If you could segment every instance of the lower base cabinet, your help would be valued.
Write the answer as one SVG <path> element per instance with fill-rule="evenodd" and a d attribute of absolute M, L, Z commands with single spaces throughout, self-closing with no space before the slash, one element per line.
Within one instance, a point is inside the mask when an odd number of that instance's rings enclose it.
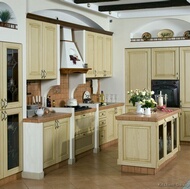
<path fill-rule="evenodd" d="M 146 168 L 150 168 L 156 171 L 160 166 L 174 156 L 178 152 L 180 148 L 179 143 L 179 119 L 178 114 L 174 114 L 174 115 L 167 117 L 164 119 L 157 122 L 137 121 L 131 121 L 119 120 L 118 153 L 119 155 L 118 160 L 118 164 L 124 166 L 142 167 Z"/>
<path fill-rule="evenodd" d="M 43 150 L 43 164 L 44 168 L 48 167 L 52 165 L 60 162 L 69 158 L 69 121 L 66 119 L 59 119 L 61 120 L 57 120 L 44 123 L 43 134 L 44 135 L 43 140 L 44 147 Z"/>
<path fill-rule="evenodd" d="M 109 108 L 104 110 L 100 110 L 99 115 L 99 144 L 101 145 L 108 142 L 112 141 L 118 138 L 118 127 L 117 122 L 115 118 L 115 116 L 119 115 L 123 113 L 123 106 L 118 106 L 120 107 Z"/>
<path fill-rule="evenodd" d="M 23 166 L 22 157 L 22 144 L 23 146 L 22 139 L 22 108 L 19 108 L 15 109 L 9 109 L 5 111 L 4 110 L 0 111 L 0 117 L 2 118 L 0 122 L 0 179 L 17 173 L 22 171 L 22 164 Z"/>
<path fill-rule="evenodd" d="M 189 142 L 190 140 L 190 108 L 182 108 L 182 111 L 180 119 L 180 141 L 185 141 Z"/>

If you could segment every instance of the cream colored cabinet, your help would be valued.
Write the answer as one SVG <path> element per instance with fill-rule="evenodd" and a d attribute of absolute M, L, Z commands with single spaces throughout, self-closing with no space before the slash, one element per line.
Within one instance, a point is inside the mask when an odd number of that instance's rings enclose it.
<path fill-rule="evenodd" d="M 159 170 L 160 166 L 167 162 L 170 158 L 174 157 L 176 153 L 180 150 L 179 137 L 179 120 L 178 113 L 176 113 L 157 122 L 148 122 L 144 120 L 143 121 L 123 120 L 118 120 L 119 124 L 118 149 L 119 158 L 118 156 L 118 164 L 123 165 L 129 166 L 133 166 L 137 168 L 143 167 L 150 168 L 150 174 L 152 174 Z"/>
<path fill-rule="evenodd" d="M 22 54 L 22 45 L 20 44 L 12 43 L 0 42 L 0 63 L 1 61 L 0 68 L 1 75 L 0 78 L 0 84 L 1 88 L 0 93 L 0 109 L 5 109 L 21 107 L 22 105 Z"/>
<path fill-rule="evenodd" d="M 172 48 L 152 48 L 152 79 L 179 79 L 179 49 L 178 47 L 174 48 L 170 47 Z"/>
<path fill-rule="evenodd" d="M 27 72 L 27 79 L 56 79 L 57 75 L 57 28 L 55 24 L 48 23 L 40 21 L 33 20 L 31 19 L 27 19 Z"/>
<path fill-rule="evenodd" d="M 151 50 L 149 49 L 143 48 L 145 49 L 126 49 L 125 53 L 126 67 L 125 73 L 126 97 L 126 105 L 131 106 L 131 105 L 129 102 L 129 96 L 127 95 L 127 91 L 133 90 L 136 89 L 141 89 L 145 88 L 150 89 L 151 87 Z"/>
<path fill-rule="evenodd" d="M 0 111 L 0 115 L 1 119 L 0 124 L 0 178 L 3 178 L 14 174 L 22 171 L 22 165 L 23 167 L 22 158 L 22 144 L 23 146 L 22 139 L 22 118 L 23 120 L 22 112 L 22 108 L 15 108 L 13 109 L 9 109 Z"/>
<path fill-rule="evenodd" d="M 107 135 L 107 123 L 106 114 L 106 110 L 103 110 L 99 111 L 99 145 L 101 145 L 105 143 L 106 143 Z"/>
<path fill-rule="evenodd" d="M 44 168 L 48 167 L 52 165 L 60 162 L 69 158 L 69 119 L 61 119 L 57 120 L 44 123 L 43 133 L 43 142 L 44 146 L 43 151 L 43 162 Z"/>
<path fill-rule="evenodd" d="M 117 122 L 115 118 L 115 116 L 119 115 L 123 113 L 123 106 L 117 106 L 119 107 L 110 108 L 103 110 L 102 109 L 99 113 L 99 141 L 100 145 L 114 140 L 118 138 L 118 127 Z"/>
<path fill-rule="evenodd" d="M 180 132 L 181 130 L 180 139 L 182 141 L 190 141 L 190 118 L 189 120 L 190 112 L 190 90 L 189 86 L 190 76 L 189 71 L 190 73 L 190 63 L 189 65 L 190 57 L 190 47 L 180 47 L 180 104 L 182 108 L 182 115 L 180 118 Z"/>
<path fill-rule="evenodd" d="M 103 34 L 86 31 L 77 31 L 73 33 L 76 35 L 75 36 L 75 40 L 83 57 L 84 62 L 88 64 L 88 67 L 92 69 L 88 71 L 86 75 L 87 78 L 102 77 L 111 77 L 112 75 L 112 47 L 113 49 L 112 42 L 112 36 L 107 35 Z M 83 40 L 80 39 L 82 38 Z"/>
<path fill-rule="evenodd" d="M 182 108 L 182 111 L 180 119 L 180 141 L 190 141 L 190 108 Z"/>
<path fill-rule="evenodd" d="M 190 77 L 190 63 L 189 65 L 190 59 L 190 47 L 180 47 L 180 97 L 181 103 L 180 101 L 182 107 L 190 108 L 190 89 L 189 85 Z"/>

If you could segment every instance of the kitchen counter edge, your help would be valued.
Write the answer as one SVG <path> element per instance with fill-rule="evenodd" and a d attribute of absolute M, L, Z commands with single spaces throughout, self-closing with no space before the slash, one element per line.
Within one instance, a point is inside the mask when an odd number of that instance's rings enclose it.
<path fill-rule="evenodd" d="M 59 119 L 67 118 L 71 117 L 72 114 L 70 113 L 49 113 L 40 117 L 39 116 L 35 116 L 30 118 L 24 118 L 23 121 L 24 122 L 38 123 L 42 123 L 51 121 Z"/>
<path fill-rule="evenodd" d="M 141 121 L 156 122 L 166 118 L 173 115 L 177 113 L 180 113 L 181 111 L 181 109 L 177 108 L 168 108 L 167 110 L 169 111 L 165 112 L 167 111 L 162 111 L 158 110 L 157 112 L 153 113 L 150 115 L 138 114 L 135 112 L 131 112 L 125 113 L 121 115 L 116 116 L 116 120 L 123 121 Z"/>

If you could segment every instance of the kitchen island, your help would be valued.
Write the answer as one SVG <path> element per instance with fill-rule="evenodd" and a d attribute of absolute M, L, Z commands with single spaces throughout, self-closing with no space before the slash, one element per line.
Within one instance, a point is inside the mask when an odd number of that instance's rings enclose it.
<path fill-rule="evenodd" d="M 180 149 L 179 140 L 179 117 L 180 109 L 166 109 L 162 111 L 153 112 L 152 114 L 148 116 L 134 112 L 129 112 L 115 117 L 118 122 L 119 131 L 118 129 L 118 159 L 117 163 L 121 166 L 121 171 L 126 172 L 138 173 L 143 174 L 155 174 L 169 162 L 176 157 L 177 153 Z"/>

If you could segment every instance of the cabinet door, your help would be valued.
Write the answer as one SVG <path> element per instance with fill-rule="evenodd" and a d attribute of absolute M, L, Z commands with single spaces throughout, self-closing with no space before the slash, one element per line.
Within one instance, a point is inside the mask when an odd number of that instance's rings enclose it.
<path fill-rule="evenodd" d="M 3 130 L 1 138 L 3 138 L 3 148 L 1 148 L 1 150 L 3 149 L 3 176 L 6 177 L 19 172 L 22 171 L 22 131 L 23 133 L 22 124 L 23 115 L 22 117 L 22 111 L 21 107 L 16 109 L 12 109 L 5 111 L 4 110 L 1 112 L 2 116 L 1 127 L 3 124 Z"/>
<path fill-rule="evenodd" d="M 112 61 L 113 56 L 113 52 L 112 48 L 113 50 L 112 40 L 112 36 L 110 36 L 104 35 L 104 54 L 103 52 L 104 58 L 103 68 L 104 74 L 103 72 L 104 76 L 104 77 L 108 77 L 112 76 L 112 65 L 113 59 Z"/>
<path fill-rule="evenodd" d="M 57 76 L 57 40 L 57 29 L 55 24 L 45 23 L 44 21 L 43 26 L 43 68 L 45 76 L 45 79 L 55 79 Z"/>
<path fill-rule="evenodd" d="M 179 48 L 153 48 L 152 51 L 152 79 L 179 79 Z"/>
<path fill-rule="evenodd" d="M 42 75 L 41 71 L 42 71 L 43 51 L 42 50 L 43 37 L 42 30 L 42 23 L 43 22 L 34 20 L 28 19 L 27 20 L 27 67 L 26 65 L 27 73 L 27 79 L 41 79 Z"/>
<path fill-rule="evenodd" d="M 151 87 L 151 64 L 151 53 L 150 49 L 127 49 L 125 53 L 126 63 L 126 69 L 125 73 L 126 77 L 125 79 L 126 91 L 126 104 L 128 105 L 132 105 L 130 104 L 129 103 L 129 96 L 127 95 L 127 91 L 128 91 L 136 89 L 141 89 L 145 88 L 150 89 Z"/>
<path fill-rule="evenodd" d="M 61 119 L 56 121 L 57 126 L 56 133 L 57 133 L 56 136 L 56 148 L 57 146 L 56 153 L 56 163 L 60 162 L 66 159 L 68 159 L 69 155 L 69 137 L 70 139 L 69 134 L 69 119 Z"/>
<path fill-rule="evenodd" d="M 111 141 L 115 139 L 115 130 L 116 132 L 115 126 L 116 128 L 115 123 L 115 110 L 116 109 L 113 108 L 109 109 L 106 111 L 107 119 L 106 121 L 107 125 L 107 142 Z"/>
<path fill-rule="evenodd" d="M 190 107 L 190 89 L 189 85 L 190 77 L 190 63 L 189 65 L 190 57 L 190 47 L 181 47 L 180 50 L 180 94 L 181 106 L 184 107 Z"/>
<path fill-rule="evenodd" d="M 104 52 L 104 35 L 100 34 L 96 34 L 96 48 L 95 48 L 97 52 L 96 53 L 97 60 L 96 61 L 94 67 L 96 71 L 97 77 L 103 77 L 104 73 L 103 67 L 104 61 L 104 55 L 105 57 Z"/>
<path fill-rule="evenodd" d="M 44 123 L 43 138 L 44 149 L 43 150 L 43 156 L 44 168 L 45 168 L 52 165 L 56 163 L 55 150 L 56 152 L 56 136 L 55 121 L 52 121 Z"/>
<path fill-rule="evenodd" d="M 94 33 L 92 32 L 86 32 L 86 63 L 89 65 L 87 66 L 93 70 L 90 70 L 88 71 L 86 76 L 89 77 L 93 77 L 97 75 L 95 68 L 95 66 L 94 66 L 96 63 L 96 58 L 97 58 L 95 53 L 96 43 L 96 37 Z"/>
<path fill-rule="evenodd" d="M 180 141 L 190 141 L 190 108 L 183 108 L 182 110 L 182 114 L 180 118 Z"/>
<path fill-rule="evenodd" d="M 117 140 L 118 136 L 118 122 L 115 118 L 115 116 L 120 115 L 123 113 L 123 107 L 116 107 L 118 108 L 114 108 L 115 114 L 114 113 L 114 118 L 115 132 L 115 137 Z"/>
<path fill-rule="evenodd" d="M 5 109 L 9 108 L 20 107 L 22 106 L 22 48 L 21 44 L 9 43 L 3 43 L 1 44 L 2 56 L 2 63 L 1 68 L 0 68 L 2 72 L 1 77 L 2 80 L 0 81 L 1 85 L 1 90 L 0 94 L 1 102 L 1 109 Z"/>
<path fill-rule="evenodd" d="M 3 167 L 4 163 L 3 156 L 4 153 L 3 152 L 4 144 L 3 146 L 4 142 L 4 138 L 3 127 L 2 122 L 0 122 L 0 179 L 3 178 Z M 0 115 L 1 121 L 4 115 L 2 115 L 2 111 L 0 111 Z"/>

